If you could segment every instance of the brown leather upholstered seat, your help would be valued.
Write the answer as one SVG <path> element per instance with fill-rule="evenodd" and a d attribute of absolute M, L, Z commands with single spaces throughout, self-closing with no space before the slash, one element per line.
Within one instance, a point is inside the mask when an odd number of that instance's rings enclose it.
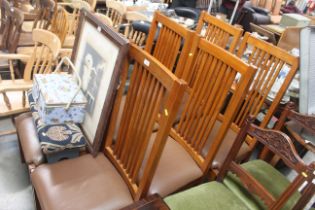
<path fill-rule="evenodd" d="M 230 127 L 217 153 L 213 162 L 212 167 L 214 169 L 218 169 L 223 163 L 228 154 L 237 135 L 238 134 L 231 129 Z M 217 120 L 210 135 L 206 144 L 203 150 L 202 151 L 203 156 L 206 156 L 207 152 L 208 152 L 213 140 L 219 129 L 222 123 L 221 122 Z M 250 150 L 247 144 L 243 143 L 241 148 L 237 156 L 237 159 L 241 160 L 246 157 L 246 156 Z"/>
<path fill-rule="evenodd" d="M 157 168 L 150 187 L 148 193 L 151 194 L 157 193 L 163 197 L 172 193 L 177 190 L 188 184 L 193 180 L 199 179 L 202 175 L 202 171 L 201 170 L 189 154 L 185 150 L 182 146 L 169 136 L 168 138 L 162 154 Z M 154 133 L 150 139 L 154 139 L 157 133 Z"/>
<path fill-rule="evenodd" d="M 24 155 L 24 159 L 27 164 L 34 164 L 35 166 L 39 165 L 44 162 L 44 156 L 40 147 L 40 144 L 37 136 L 37 132 L 32 118 L 32 114 L 30 113 L 24 113 L 15 118 L 15 121 L 17 131 L 21 147 L 20 149 L 22 149 Z"/>
<path fill-rule="evenodd" d="M 89 154 L 81 156 L 78 158 L 66 160 L 52 164 L 44 164 L 37 167 L 31 175 L 31 179 L 39 199 L 42 209 L 59 210 L 73 209 L 77 210 L 98 209 L 102 210 L 109 209 L 119 209 L 132 203 L 133 200 L 127 186 L 113 165 L 106 159 L 104 155 L 100 153 L 94 158 Z"/>

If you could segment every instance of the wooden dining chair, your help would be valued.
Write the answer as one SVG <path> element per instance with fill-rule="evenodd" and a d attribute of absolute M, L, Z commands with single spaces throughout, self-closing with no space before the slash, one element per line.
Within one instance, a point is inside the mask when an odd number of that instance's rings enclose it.
<path fill-rule="evenodd" d="M 253 36 L 249 33 L 245 33 L 241 44 L 237 53 L 237 56 L 241 58 L 249 64 L 252 64 L 258 68 L 255 77 L 250 86 L 250 89 L 240 107 L 236 111 L 236 115 L 230 128 L 215 159 L 213 166 L 215 169 L 219 168 L 231 150 L 231 143 L 239 131 L 247 116 L 250 115 L 254 116 L 260 119 L 259 126 L 263 128 L 267 127 L 271 119 L 282 99 L 298 68 L 298 58 L 279 48 L 269 43 L 259 39 Z M 238 155 L 238 159 L 239 161 L 247 159 L 256 146 L 256 142 L 255 139 L 247 138 Z M 211 147 L 211 140 L 208 141 L 208 146 Z M 220 119 L 216 124 L 221 124 Z"/>
<path fill-rule="evenodd" d="M 148 195 L 158 193 L 163 197 L 175 192 L 190 185 L 200 181 L 206 175 L 218 148 L 225 135 L 227 130 L 231 123 L 236 110 L 240 105 L 255 72 L 254 67 L 248 65 L 232 54 L 200 37 L 197 37 L 192 48 L 192 55 L 187 61 L 185 68 L 186 68 L 196 73 L 193 86 L 189 88 L 184 97 L 180 110 L 177 114 L 176 121 L 173 125 L 167 141 L 151 185 Z M 210 148 L 206 154 L 202 153 L 206 141 L 213 130 L 214 124 L 219 115 L 221 109 L 224 105 L 224 101 L 229 91 L 233 86 L 233 82 L 238 72 L 241 74 L 242 80 L 235 90 L 235 95 L 228 105 L 227 112 L 219 132 L 215 137 L 216 143 Z"/>
<path fill-rule="evenodd" d="M 9 64 L 13 60 L 17 60 L 22 59 L 27 61 L 22 79 L 16 79 L 15 76 L 13 67 L 10 67 L 10 80 L 0 80 L 0 92 L 2 96 L 2 100 L 0 104 L 0 117 L 11 116 L 18 113 L 24 112 L 28 110 L 28 106 L 26 96 L 26 91 L 32 87 L 32 78 L 34 74 L 45 73 L 51 73 L 61 46 L 58 37 L 54 34 L 48 31 L 41 29 L 33 29 L 33 38 L 35 45 L 32 55 L 14 54 L 0 54 L 0 58 L 9 60 Z"/>
<path fill-rule="evenodd" d="M 47 30 L 50 26 L 53 18 L 55 7 L 55 2 L 52 0 L 42 0 L 40 3 L 40 9 L 38 12 L 36 19 L 34 21 L 32 29 L 38 28 L 45 29 Z"/>
<path fill-rule="evenodd" d="M 135 11 L 129 11 L 125 13 L 125 18 L 127 22 L 127 23 L 122 25 L 124 28 L 124 34 L 127 38 L 132 29 L 132 22 L 137 21 L 149 21 L 149 18 L 145 15 L 139 12 Z"/>
<path fill-rule="evenodd" d="M 203 11 L 200 16 L 196 30 L 196 32 L 206 39 L 207 40 L 214 43 L 223 48 L 228 50 L 233 53 L 238 45 L 243 32 L 243 30 L 223 21 L 216 17 L 211 15 L 204 11 Z"/>
<path fill-rule="evenodd" d="M 69 29 L 69 20 L 67 11 L 62 7 L 57 5 L 58 7 L 54 16 L 52 20 L 52 22 L 50 31 L 57 35 L 58 36 L 60 40 L 62 45 L 63 45 L 67 35 L 68 35 Z"/>
<path fill-rule="evenodd" d="M 127 38 L 137 45 L 143 47 L 145 46 L 146 42 L 149 32 L 151 25 L 151 23 L 150 22 L 142 21 L 133 21 L 131 24 L 130 30 L 128 34 L 127 33 Z"/>
<path fill-rule="evenodd" d="M 190 53 L 194 35 L 194 32 L 177 23 L 159 12 L 155 12 L 154 18 L 151 23 L 149 34 L 146 41 L 145 50 L 151 54 L 156 58 L 179 78 L 183 78 L 183 70 L 188 58 L 191 54 Z M 188 83 L 189 87 L 190 86 L 189 82 L 185 79 Z"/>
<path fill-rule="evenodd" d="M 116 31 L 119 31 L 120 26 L 123 22 L 127 9 L 125 5 L 122 2 L 113 0 L 106 0 L 106 4 L 107 8 L 106 15 L 111 19 L 113 23 L 113 27 L 114 27 Z"/>
<path fill-rule="evenodd" d="M 274 128 L 276 130 L 284 130 L 292 139 L 299 143 L 298 144 L 303 146 L 304 150 L 309 151 L 314 154 L 315 152 L 315 143 L 310 139 L 313 139 L 315 135 L 315 116 L 310 115 L 302 114 L 296 111 L 296 105 L 292 102 L 287 103 L 287 104 L 282 112 L 276 125 Z M 272 154 L 267 148 L 263 150 L 259 157 L 269 162 L 273 165 L 276 165 L 280 159 L 278 155 Z"/>
<path fill-rule="evenodd" d="M 293 210 L 303 209 L 314 193 L 315 187 L 313 180 L 314 176 L 315 162 L 308 165 L 301 160 L 288 136 L 278 131 L 262 129 L 254 125 L 247 121 L 237 137 L 233 144 L 233 150 L 225 161 L 218 176 L 217 181 L 213 181 L 167 197 L 164 200 L 172 210 L 201 209 L 270 209 L 274 210 L 285 209 L 295 209 Z M 253 160 L 240 165 L 235 159 L 242 144 L 247 134 L 255 138 L 261 143 L 280 156 L 287 166 L 299 173 L 292 183 L 282 174 L 276 169 L 267 163 L 261 160 Z M 301 187 L 303 188 L 299 193 L 298 189 Z M 303 187 L 304 182 L 308 183 Z"/>
<path fill-rule="evenodd" d="M 52 164 L 43 164 L 37 167 L 31 174 L 31 179 L 40 204 L 43 209 L 64 209 L 68 208 L 75 209 L 119 209 L 146 195 L 149 186 L 171 127 L 174 120 L 187 84 L 173 75 L 154 58 L 138 47 L 132 44 L 129 51 L 129 61 L 124 62 L 120 83 L 105 141 L 104 150 L 93 158 L 91 154 L 86 154 L 77 158 L 66 160 Z M 155 121 L 161 126 L 154 140 L 154 148 L 146 154 L 152 131 Z M 127 94 L 123 109 L 122 123 L 117 126 L 116 121 L 122 98 Z M 128 72 L 131 67 L 132 71 L 129 88 L 126 90 Z M 119 130 L 117 139 L 113 140 L 113 132 L 116 128 Z"/>
<path fill-rule="evenodd" d="M 113 23 L 111 19 L 107 16 L 101 13 L 95 13 L 94 15 L 99 18 L 102 22 L 111 27 L 113 26 Z"/>

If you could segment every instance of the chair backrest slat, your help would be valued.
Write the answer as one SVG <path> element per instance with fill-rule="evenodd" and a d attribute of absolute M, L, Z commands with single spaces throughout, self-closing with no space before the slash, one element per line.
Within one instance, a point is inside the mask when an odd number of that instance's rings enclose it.
<path fill-rule="evenodd" d="M 151 54 L 156 58 L 164 65 L 169 69 L 178 77 L 183 79 L 187 81 L 183 76 L 184 73 L 183 70 L 190 53 L 191 48 L 194 35 L 194 32 L 185 28 L 185 27 L 178 24 L 169 18 L 158 12 L 156 12 L 153 19 L 145 47 L 145 50 Z"/>
<path fill-rule="evenodd" d="M 112 23 L 113 21 L 113 26 L 117 32 L 119 30 L 119 26 L 122 24 L 123 20 L 124 17 L 127 10 L 125 5 L 121 2 L 112 0 L 107 0 L 106 2 L 107 10 L 106 14 L 110 19 L 111 17 Z"/>
<path fill-rule="evenodd" d="M 171 136 L 182 144 L 194 158 L 201 168 L 205 171 L 207 170 L 233 119 L 235 115 L 235 111 L 240 105 L 244 97 L 255 72 L 253 67 L 246 64 L 235 56 L 212 43 L 198 37 L 193 47 L 192 51 L 194 55 L 187 64 L 186 68 L 195 73 L 193 77 L 194 82 L 182 113 L 181 112 L 179 123 L 172 129 Z M 219 118 L 220 113 L 224 106 L 227 107 L 222 120 L 222 125 L 214 138 L 213 145 L 205 155 L 202 152 L 208 139 L 213 130 L 214 125 Z M 241 74 L 242 82 L 235 87 L 233 86 L 237 74 Z M 230 101 L 226 103 L 226 99 L 230 91 L 233 91 L 233 95 Z"/>
<path fill-rule="evenodd" d="M 196 32 L 206 39 L 207 40 L 218 45 L 219 46 L 229 50 L 232 54 L 235 50 L 239 42 L 240 38 L 242 35 L 243 30 L 234 26 L 231 25 L 211 15 L 204 11 L 203 11 L 200 16 L 196 30 Z"/>
<path fill-rule="evenodd" d="M 146 52 L 132 44 L 129 55 L 130 61 L 125 64 L 122 74 L 121 84 L 118 92 L 105 143 L 105 152 L 116 166 L 129 187 L 134 198 L 138 199 L 146 194 L 151 181 L 167 137 L 169 133 L 174 120 L 186 87 L 186 83 L 178 79 L 173 75 L 160 63 Z M 159 129 L 155 139 L 151 138 L 155 123 L 159 123 Z M 129 67 L 132 67 L 132 73 L 131 77 L 127 79 Z M 117 123 L 120 111 L 122 111 L 121 120 L 119 126 Z M 155 143 L 153 149 L 149 149 L 149 143 Z M 115 139 L 115 131 L 119 131 Z M 126 94 L 126 85 L 128 85 Z"/>

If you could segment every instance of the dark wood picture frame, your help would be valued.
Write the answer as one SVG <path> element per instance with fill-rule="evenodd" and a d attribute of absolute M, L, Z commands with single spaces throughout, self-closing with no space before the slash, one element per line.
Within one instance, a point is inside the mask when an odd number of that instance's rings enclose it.
<path fill-rule="evenodd" d="M 115 51 L 116 61 L 110 60 L 111 64 L 102 68 L 102 74 L 104 78 L 104 72 L 108 73 L 108 66 L 113 65 L 111 71 L 111 78 L 108 78 L 109 82 L 106 93 L 100 93 L 98 91 L 104 92 L 104 88 L 102 91 L 100 86 L 104 84 L 100 82 L 95 96 L 93 99 L 92 111 L 101 109 L 100 113 L 98 122 L 95 122 L 96 129 L 94 137 L 89 137 L 86 126 L 84 121 L 81 125 L 81 128 L 87 140 L 89 152 L 94 156 L 100 151 L 100 147 L 108 126 L 116 92 L 119 81 L 119 77 L 122 67 L 123 61 L 128 52 L 129 44 L 128 46 L 129 41 L 121 36 L 116 32 L 102 22 L 90 12 L 86 9 L 82 9 L 81 12 L 79 25 L 77 31 L 72 55 L 71 59 L 74 64 L 80 73 L 82 70 L 82 78 L 84 73 L 84 66 L 83 60 L 87 60 L 87 54 L 84 59 L 80 59 L 80 56 L 83 58 L 83 55 L 80 55 L 80 51 L 88 49 L 87 48 L 84 40 L 80 40 L 85 37 L 94 42 L 93 45 L 101 46 L 103 43 L 110 42 L 108 48 L 115 46 L 116 48 L 112 50 Z M 100 109 L 96 103 L 98 94 L 101 94 L 103 98 L 105 94 L 105 100 Z M 87 36 L 83 30 L 85 30 L 87 26 L 85 25 L 90 25 L 94 27 L 95 32 Z M 98 51 L 97 57 L 107 55 L 108 49 L 101 48 L 102 52 Z M 104 40 L 99 40 L 99 34 L 101 34 Z M 96 68 L 92 65 L 94 72 L 98 69 L 98 65 Z M 90 72 L 88 82 L 92 81 Z M 88 89 L 87 87 L 85 94 L 88 95 Z M 92 127 L 91 123 L 85 123 Z M 93 36 L 98 39 L 93 40 Z M 106 66 L 105 60 L 100 60 L 104 62 Z M 78 64 L 80 64 L 79 68 L 77 68 Z M 85 120 L 87 122 L 87 114 Z M 89 109 L 89 102 L 87 107 Z M 91 63 L 93 64 L 93 58 Z M 95 73 L 96 77 L 94 78 L 98 78 Z"/>

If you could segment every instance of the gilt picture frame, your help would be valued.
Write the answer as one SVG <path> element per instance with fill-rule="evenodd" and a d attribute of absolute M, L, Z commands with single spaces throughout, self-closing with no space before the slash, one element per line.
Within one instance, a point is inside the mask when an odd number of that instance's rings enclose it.
<path fill-rule="evenodd" d="M 79 25 L 77 31 L 72 55 L 71 59 L 74 64 L 82 82 L 81 88 L 87 99 L 86 113 L 85 118 L 81 126 L 81 128 L 87 140 L 88 148 L 91 154 L 95 156 L 100 150 L 101 145 L 108 126 L 116 92 L 119 81 L 119 77 L 123 62 L 128 50 L 128 40 L 121 36 L 108 26 L 100 21 L 99 19 L 86 9 L 82 9 L 81 12 Z"/>

